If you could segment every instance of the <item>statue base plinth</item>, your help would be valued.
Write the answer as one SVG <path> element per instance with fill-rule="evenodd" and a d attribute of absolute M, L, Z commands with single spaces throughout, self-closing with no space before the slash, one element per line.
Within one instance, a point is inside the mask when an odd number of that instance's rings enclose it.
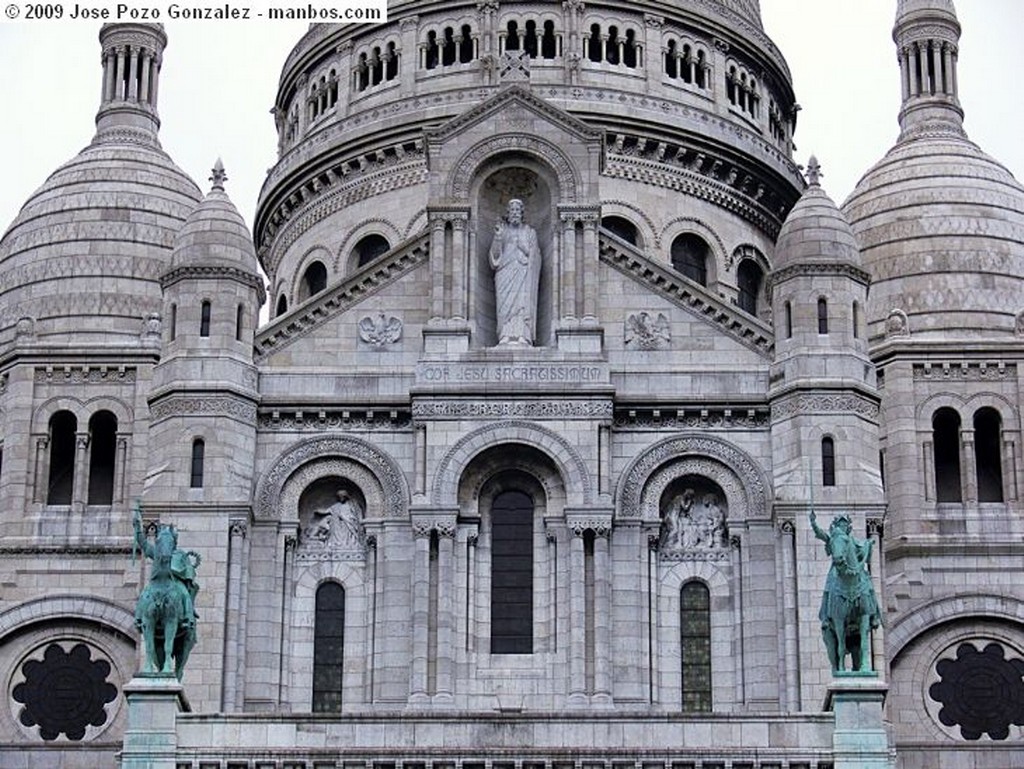
<path fill-rule="evenodd" d="M 573 318 L 563 318 L 555 329 L 556 345 L 560 352 L 600 355 L 603 351 L 604 343 L 604 330 L 594 318 L 577 319 Z"/>
<path fill-rule="evenodd" d="M 459 318 L 433 319 L 423 328 L 422 333 L 425 355 L 438 355 L 461 354 L 469 351 L 472 332 L 469 324 L 465 319 Z"/>
<path fill-rule="evenodd" d="M 191 710 L 182 685 L 174 675 L 138 674 L 124 688 L 128 708 L 126 729 L 120 759 L 120 769 L 176 769 L 176 755 L 177 741 L 176 722 L 177 714 Z"/>
<path fill-rule="evenodd" d="M 894 758 L 884 717 L 883 705 L 888 691 L 888 685 L 871 672 L 847 672 L 837 674 L 828 688 L 824 705 L 825 712 L 834 712 L 835 724 L 833 735 L 834 769 L 894 769 Z"/>

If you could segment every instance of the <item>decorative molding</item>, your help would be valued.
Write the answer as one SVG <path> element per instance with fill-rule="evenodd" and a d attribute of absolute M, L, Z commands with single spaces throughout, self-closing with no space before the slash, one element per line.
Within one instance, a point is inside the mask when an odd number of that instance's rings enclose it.
<path fill-rule="evenodd" d="M 511 400 L 491 401 L 413 401 L 412 416 L 416 420 L 478 418 L 515 418 L 540 419 L 585 418 L 608 419 L 612 417 L 613 405 L 610 400 L 576 400 L 547 399 L 532 401 Z"/>
<path fill-rule="evenodd" d="M 616 408 L 613 426 L 618 429 L 626 428 L 679 430 L 692 429 L 765 429 L 770 426 L 770 415 L 766 406 L 755 409 L 745 407 L 706 409 L 657 409 L 648 407 L 640 409 Z"/>
<path fill-rule="evenodd" d="M 301 431 L 327 432 L 337 430 L 382 431 L 398 430 L 408 428 L 411 424 L 411 417 L 408 411 L 402 410 L 386 409 L 376 410 L 355 409 L 336 411 L 318 410 L 314 412 L 296 410 L 287 412 L 275 410 L 259 413 L 257 420 L 258 429 L 265 432 L 282 431 L 288 432 Z"/>
<path fill-rule="evenodd" d="M 134 384 L 136 380 L 136 369 L 122 366 L 116 368 L 71 366 L 58 367 L 49 366 L 45 367 L 37 367 L 34 372 L 34 381 L 38 384 L 108 384 L 112 383 L 123 384 Z"/>
<path fill-rule="evenodd" d="M 742 511 L 741 518 L 764 518 L 768 512 L 769 487 L 758 465 L 751 456 L 737 447 L 720 439 L 700 434 L 692 434 L 665 439 L 644 450 L 624 472 L 618 489 L 616 509 L 618 517 L 625 519 L 636 518 L 653 521 L 660 520 L 660 491 L 656 494 L 651 490 L 657 485 L 663 490 L 671 480 L 686 475 L 702 475 L 717 483 L 725 491 L 728 510 Z M 654 484 L 656 473 L 661 476 Z"/>
<path fill-rule="evenodd" d="M 576 202 L 581 195 L 582 181 L 573 165 L 557 145 L 537 136 L 511 133 L 490 137 L 480 142 L 465 153 L 454 163 L 451 171 L 448 175 L 447 192 L 449 199 L 456 201 L 469 200 L 469 186 L 476 177 L 476 171 L 486 160 L 495 155 L 512 150 L 519 151 L 534 155 L 546 162 L 555 170 L 564 201 Z"/>
<path fill-rule="evenodd" d="M 170 395 L 161 398 L 150 406 L 151 419 L 155 422 L 173 417 L 193 416 L 197 415 L 210 416 L 225 416 L 250 424 L 255 424 L 257 416 L 257 408 L 254 402 L 240 397 L 229 395 L 210 396 Z"/>
<path fill-rule="evenodd" d="M 294 445 L 280 456 L 260 479 L 256 496 L 258 517 L 264 519 L 278 519 L 282 490 L 286 482 L 303 466 L 329 459 L 349 459 L 361 465 L 377 480 L 383 490 L 382 511 L 385 517 L 396 519 L 405 517 L 408 506 L 409 495 L 405 477 L 396 461 L 375 445 L 353 437 L 327 437 L 304 440 Z"/>
<path fill-rule="evenodd" d="M 797 393 L 786 396 L 771 405 L 771 416 L 773 421 L 788 418 L 798 414 L 855 414 L 871 421 L 877 422 L 880 414 L 879 402 L 857 393 L 845 392 L 841 393 Z"/>
<path fill-rule="evenodd" d="M 216 265 L 206 265 L 188 264 L 171 270 L 163 274 L 160 279 L 161 288 L 166 291 L 170 287 L 184 280 L 217 280 L 228 279 L 239 283 L 256 291 L 260 298 L 260 305 L 267 299 L 262 279 L 255 273 L 235 267 Z"/>
<path fill-rule="evenodd" d="M 866 287 L 871 283 L 870 275 L 867 271 L 853 265 L 841 262 L 813 263 L 800 262 L 781 269 L 769 274 L 766 285 L 769 292 L 777 285 L 782 282 L 797 277 L 811 277 L 834 276 L 846 277 Z"/>
<path fill-rule="evenodd" d="M 975 381 L 1012 380 L 1016 378 L 1016 364 L 999 361 L 977 362 L 956 361 L 950 362 L 914 364 L 912 370 L 914 380 L 948 380 Z"/>
<path fill-rule="evenodd" d="M 624 344 L 627 348 L 642 351 L 663 350 L 671 348 L 671 327 L 668 319 L 664 313 L 657 313 L 656 318 L 652 312 L 641 311 L 628 315 L 624 322 Z"/>
<path fill-rule="evenodd" d="M 596 537 L 608 538 L 612 528 L 612 514 L 595 514 L 587 513 L 583 514 L 567 513 L 566 518 L 566 525 L 574 537 L 582 537 L 587 530 L 592 531 Z"/>

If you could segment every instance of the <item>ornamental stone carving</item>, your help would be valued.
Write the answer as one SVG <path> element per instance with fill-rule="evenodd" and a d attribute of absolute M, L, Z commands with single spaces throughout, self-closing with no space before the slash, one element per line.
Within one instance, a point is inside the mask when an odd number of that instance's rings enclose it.
<path fill-rule="evenodd" d="M 377 349 L 381 349 L 397 342 L 402 338 L 403 325 L 402 320 L 394 316 L 387 316 L 383 313 L 378 313 L 374 316 L 365 316 L 358 323 L 358 333 L 361 341 Z"/>
<path fill-rule="evenodd" d="M 655 316 L 647 311 L 629 314 L 624 323 L 624 343 L 627 348 L 644 351 L 668 349 L 671 345 L 671 330 L 668 318 L 663 313 L 659 313 Z"/>
<path fill-rule="evenodd" d="M 890 312 L 886 321 L 885 332 L 887 338 L 900 337 L 905 337 L 910 335 L 909 321 L 907 313 L 900 309 L 893 309 Z"/>
<path fill-rule="evenodd" d="M 771 410 L 773 420 L 778 420 L 798 414 L 819 413 L 849 413 L 856 414 L 872 421 L 877 421 L 879 417 L 879 403 L 854 393 L 830 394 L 817 394 L 811 393 L 793 395 L 773 404 Z"/>
<path fill-rule="evenodd" d="M 247 423 L 255 423 L 257 410 L 255 404 L 250 401 L 228 396 L 193 397 L 189 396 L 172 396 L 161 400 L 151 406 L 151 416 L 154 421 L 180 416 L 206 415 L 231 417 Z"/>
<path fill-rule="evenodd" d="M 513 199 L 508 202 L 506 215 L 496 223 L 489 255 L 489 262 L 494 274 L 496 309 L 496 324 L 500 346 L 533 346 L 536 327 L 539 281 L 542 264 L 542 254 L 536 231 L 524 221 L 524 205 L 521 199 Z"/>
<path fill-rule="evenodd" d="M 335 553 L 350 552 L 363 553 L 367 547 L 363 525 L 363 511 L 357 500 L 343 487 L 336 491 L 334 501 L 326 507 L 311 510 L 311 521 L 303 528 L 300 538 L 300 547 L 313 551 Z"/>
<path fill-rule="evenodd" d="M 672 480 L 688 475 L 702 475 L 713 481 L 724 491 L 729 509 L 741 509 L 746 518 L 763 518 L 767 516 L 769 487 L 758 465 L 748 454 L 731 444 L 720 439 L 703 435 L 682 435 L 656 443 L 638 456 L 623 474 L 617 495 L 617 515 L 622 518 L 639 518 L 655 521 L 660 517 L 659 503 L 660 495 Z"/>
<path fill-rule="evenodd" d="M 589 418 L 607 419 L 612 417 L 614 404 L 609 400 L 570 400 L 510 401 L 442 401 L 414 402 L 412 408 L 413 419 L 505 418 L 515 417 L 532 419 Z"/>
<path fill-rule="evenodd" d="M 719 550 L 724 548 L 727 540 L 725 503 L 719 494 L 709 491 L 698 493 L 694 488 L 686 487 L 668 506 L 663 517 L 660 538 L 660 552 L 666 556 L 693 550 Z"/>

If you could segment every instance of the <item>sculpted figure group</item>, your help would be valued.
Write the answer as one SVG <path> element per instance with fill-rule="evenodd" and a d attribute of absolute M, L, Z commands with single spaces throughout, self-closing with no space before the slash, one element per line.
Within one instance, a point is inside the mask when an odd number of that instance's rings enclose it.
<path fill-rule="evenodd" d="M 308 544 L 330 550 L 349 550 L 361 548 L 364 543 L 364 532 L 362 524 L 362 511 L 359 505 L 345 489 L 338 489 L 335 494 L 336 500 L 326 508 L 313 510 L 313 519 L 303 532 L 303 540 Z"/>

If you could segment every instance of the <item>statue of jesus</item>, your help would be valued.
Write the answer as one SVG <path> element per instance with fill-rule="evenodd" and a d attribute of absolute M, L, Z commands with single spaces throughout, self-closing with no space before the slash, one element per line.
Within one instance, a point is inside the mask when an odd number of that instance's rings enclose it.
<path fill-rule="evenodd" d="M 498 345 L 532 346 L 534 342 L 538 299 L 538 289 L 542 257 L 536 231 L 523 221 L 524 207 L 522 200 L 512 199 L 508 203 L 506 216 L 496 224 L 493 241 L 489 253 L 489 260 L 494 273 Z"/>

